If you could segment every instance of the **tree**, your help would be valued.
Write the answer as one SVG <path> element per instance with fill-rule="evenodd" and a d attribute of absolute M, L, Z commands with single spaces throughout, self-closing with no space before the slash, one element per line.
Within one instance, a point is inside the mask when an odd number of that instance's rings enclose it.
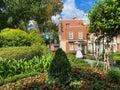
<path fill-rule="evenodd" d="M 71 71 L 71 66 L 67 57 L 64 51 L 60 48 L 56 50 L 58 51 L 55 52 L 55 55 L 50 65 L 48 72 L 48 77 L 50 81 L 54 82 L 55 80 L 55 83 L 66 84 L 69 82 Z"/>
<path fill-rule="evenodd" d="M 98 1 L 98 4 L 95 6 L 93 6 L 93 9 L 89 12 L 88 17 L 89 15 L 90 23 L 89 32 L 91 33 L 95 33 L 96 36 L 99 36 L 97 40 L 98 44 L 101 40 L 103 40 L 103 44 L 104 48 L 103 51 L 106 53 L 102 53 L 104 54 L 103 57 L 105 58 L 103 58 L 106 63 L 107 61 L 106 65 L 108 65 L 108 67 L 104 66 L 107 68 L 109 68 L 109 62 L 108 60 L 110 59 L 109 56 L 110 56 L 108 52 L 110 52 L 110 47 L 111 49 L 110 42 L 112 42 L 114 36 L 115 38 L 119 33 L 120 35 L 120 4 L 119 0 L 105 0 L 107 1 L 101 0 L 103 1 Z M 104 50 L 105 48 L 105 51 Z"/>
<path fill-rule="evenodd" d="M 60 0 L 2 0 L 0 3 L 0 12 L 2 15 L 0 17 L 0 29 L 2 29 L 6 27 L 15 28 L 25 29 L 25 28 L 21 26 L 26 26 L 27 28 L 28 21 L 31 19 L 35 19 L 33 20 L 37 21 L 39 28 L 43 27 L 43 25 L 51 19 L 51 16 L 55 15 L 61 12 L 63 5 L 62 1 Z M 3 22 L 4 20 L 4 24 Z"/>
<path fill-rule="evenodd" d="M 120 4 L 119 0 L 107 0 L 105 1 L 100 1 L 99 0 L 98 5 L 94 6 L 92 10 L 90 11 L 88 17 L 89 15 L 90 23 L 89 32 L 94 33 L 97 35 L 104 35 L 109 37 L 110 38 L 117 36 L 119 33 L 120 35 Z"/>

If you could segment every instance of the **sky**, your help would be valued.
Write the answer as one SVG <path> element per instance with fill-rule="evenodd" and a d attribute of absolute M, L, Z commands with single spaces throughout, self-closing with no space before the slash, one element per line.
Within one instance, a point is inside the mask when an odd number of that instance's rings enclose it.
<path fill-rule="evenodd" d="M 92 5 L 94 5 L 96 1 L 97 0 L 63 0 L 63 4 L 64 2 L 63 7 L 63 8 L 61 13 L 54 16 L 52 16 L 52 20 L 56 23 L 58 23 L 58 18 L 61 17 L 62 17 L 63 21 L 64 20 L 74 19 L 72 18 L 76 16 L 78 18 L 76 19 L 81 19 L 88 23 L 89 23 L 89 19 L 88 19 L 87 15 L 90 9 L 91 10 L 92 9 Z"/>

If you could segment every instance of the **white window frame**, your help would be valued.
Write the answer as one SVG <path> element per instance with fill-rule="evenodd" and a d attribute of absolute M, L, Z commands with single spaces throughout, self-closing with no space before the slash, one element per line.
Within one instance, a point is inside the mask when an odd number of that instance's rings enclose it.
<path fill-rule="evenodd" d="M 69 39 L 73 39 L 73 32 L 69 32 Z"/>
<path fill-rule="evenodd" d="M 78 32 L 78 39 L 83 39 L 83 32 Z"/>

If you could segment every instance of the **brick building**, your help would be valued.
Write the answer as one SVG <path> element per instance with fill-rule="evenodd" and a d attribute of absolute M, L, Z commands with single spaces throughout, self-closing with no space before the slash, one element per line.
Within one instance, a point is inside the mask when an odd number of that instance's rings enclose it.
<path fill-rule="evenodd" d="M 120 35 L 118 35 L 117 38 L 117 52 L 120 52 Z"/>
<path fill-rule="evenodd" d="M 59 20 L 59 33 L 60 47 L 61 48 L 66 52 L 75 52 L 76 48 L 77 45 L 80 44 L 82 48 L 86 53 L 87 49 L 87 35 L 88 25 L 84 22 L 81 20 L 77 20 L 75 16 L 73 20 Z"/>

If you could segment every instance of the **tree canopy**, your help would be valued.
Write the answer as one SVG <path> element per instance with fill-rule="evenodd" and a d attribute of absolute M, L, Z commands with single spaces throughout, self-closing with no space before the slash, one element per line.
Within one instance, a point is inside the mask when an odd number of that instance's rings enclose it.
<path fill-rule="evenodd" d="M 50 20 L 51 20 L 51 16 L 55 15 L 61 12 L 62 8 L 63 8 L 63 4 L 61 0 L 1 0 L 0 3 L 0 29 L 2 29 L 6 27 L 13 28 L 27 29 L 26 28 L 28 23 L 30 19 L 35 19 L 33 20 L 37 21 L 39 27 L 41 27 L 47 22 Z"/>
<path fill-rule="evenodd" d="M 98 4 L 94 6 L 93 7 L 91 11 L 89 12 L 88 16 L 90 20 L 90 24 L 89 31 L 91 33 L 95 33 L 97 35 L 103 35 L 110 38 L 114 38 L 113 37 L 118 35 L 119 33 L 120 35 L 120 1 L 118 0 L 101 0 L 103 1 L 98 1 Z"/>

